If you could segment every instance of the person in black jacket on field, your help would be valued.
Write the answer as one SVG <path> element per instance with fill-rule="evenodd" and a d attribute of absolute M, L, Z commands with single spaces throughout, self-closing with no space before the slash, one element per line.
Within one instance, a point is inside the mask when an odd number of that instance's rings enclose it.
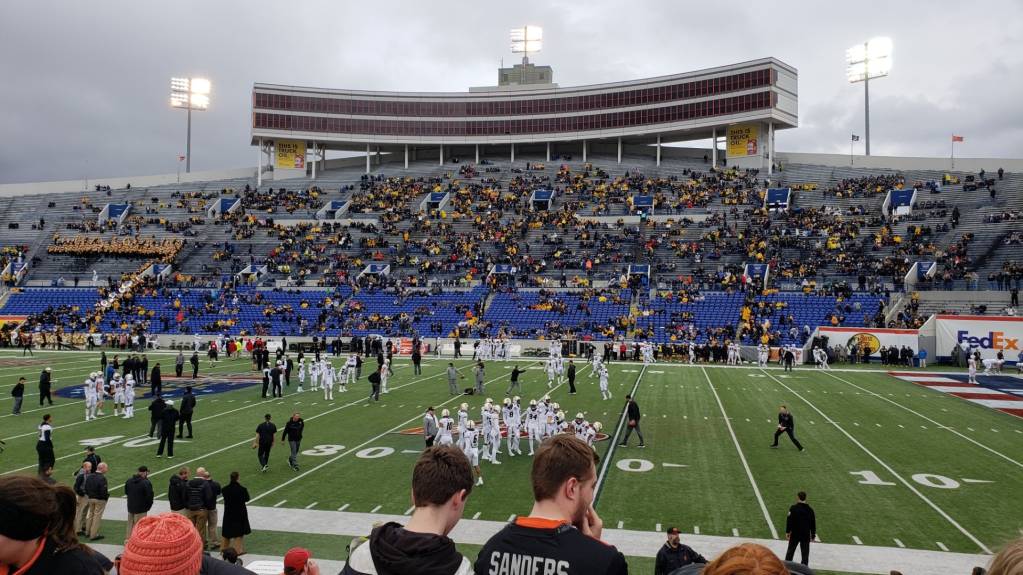
<path fill-rule="evenodd" d="M 198 375 L 199 366 L 200 360 L 197 352 L 193 352 L 193 353 L 189 361 L 192 367 L 193 372 L 192 375 L 192 379 L 196 379 Z"/>
<path fill-rule="evenodd" d="M 576 376 L 576 367 L 573 361 L 569 360 L 567 371 L 567 377 L 569 385 L 569 394 L 575 394 L 576 392 L 575 382 Z"/>
<path fill-rule="evenodd" d="M 161 421 L 163 412 L 166 407 L 165 401 L 157 394 L 154 399 L 148 407 L 148 409 L 151 413 L 151 425 L 149 433 L 149 437 L 152 438 L 157 428 Z"/>
<path fill-rule="evenodd" d="M 173 457 L 173 448 L 175 433 L 175 425 L 179 418 L 179 414 L 178 410 L 174 408 L 174 404 L 172 400 L 166 400 L 166 406 L 161 416 L 160 442 L 156 456 L 161 458 L 166 444 L 167 450 L 167 455 L 168 459 Z"/>
<path fill-rule="evenodd" d="M 797 544 L 800 548 L 802 565 L 808 565 L 810 542 L 817 537 L 815 515 L 813 510 L 806 502 L 807 494 L 801 491 L 797 495 L 797 502 L 790 507 L 786 522 L 786 536 L 788 543 L 785 561 L 792 561 Z"/>
<path fill-rule="evenodd" d="M 206 505 L 211 497 L 211 487 L 205 477 L 205 468 L 199 467 L 186 485 L 186 494 L 185 501 L 187 510 L 186 515 L 195 527 L 204 543 L 207 538 L 207 519 L 208 515 Z"/>
<path fill-rule="evenodd" d="M 675 527 L 669 527 L 667 531 L 667 541 L 658 551 L 655 562 L 655 575 L 667 575 L 680 568 L 695 563 L 704 564 L 708 561 L 701 555 L 688 546 L 680 543 L 679 530 Z"/>
<path fill-rule="evenodd" d="M 53 405 L 51 393 L 51 387 L 52 383 L 51 378 L 51 367 L 47 367 L 40 373 L 39 386 L 39 405 L 44 406 L 44 400 L 48 401 L 49 405 Z"/>
<path fill-rule="evenodd" d="M 21 410 L 25 388 L 25 377 L 20 377 L 18 381 L 12 389 L 11 391 L 11 395 L 14 401 L 12 413 L 14 415 L 21 415 Z"/>
<path fill-rule="evenodd" d="M 124 488 L 127 501 L 128 520 L 126 524 L 126 531 L 125 542 L 130 537 L 133 527 L 141 518 L 146 516 L 152 507 L 154 499 L 153 487 L 148 477 L 148 470 L 147 466 L 140 466 L 136 474 L 127 480 Z"/>
<path fill-rule="evenodd" d="M 186 515 L 186 493 L 189 476 L 190 471 L 188 467 L 182 467 L 177 474 L 171 476 L 167 493 L 170 509 L 171 511 L 182 515 Z"/>
<path fill-rule="evenodd" d="M 290 448 L 289 465 L 293 470 L 298 471 L 299 467 L 297 461 L 297 456 L 300 449 L 300 445 L 304 428 L 304 421 L 300 416 L 300 412 L 294 412 L 291 417 L 285 425 L 281 439 L 288 442 Z"/>
<path fill-rule="evenodd" d="M 158 361 L 151 370 L 149 382 L 150 384 L 152 396 L 159 396 L 162 392 L 162 379 L 160 363 Z"/>
<path fill-rule="evenodd" d="M 645 442 L 640 427 L 641 414 L 638 405 L 630 395 L 626 395 L 627 417 L 628 421 L 626 434 L 619 446 L 628 447 L 628 439 L 634 430 L 640 439 L 639 447 L 645 447 Z"/>
<path fill-rule="evenodd" d="M 177 438 L 182 439 L 184 428 L 187 424 L 188 434 L 187 438 L 193 438 L 192 417 L 196 403 L 196 399 L 192 392 L 192 386 L 187 386 L 181 401 L 181 407 L 179 411 L 180 415 L 178 426 Z"/>
<path fill-rule="evenodd" d="M 798 440 L 794 437 L 794 418 L 785 405 L 781 405 L 779 410 L 778 421 L 778 426 L 774 435 L 774 441 L 771 447 L 778 448 L 778 438 L 782 433 L 786 433 L 799 451 L 803 451 L 804 449 Z"/>

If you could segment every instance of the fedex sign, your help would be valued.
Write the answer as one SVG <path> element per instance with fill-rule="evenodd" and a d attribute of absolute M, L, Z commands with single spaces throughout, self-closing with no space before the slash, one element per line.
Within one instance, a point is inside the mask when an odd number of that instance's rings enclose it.
<path fill-rule="evenodd" d="M 957 341 L 964 347 L 979 347 L 983 349 L 1005 350 L 1019 350 L 1019 339 L 1006 337 L 1004 332 L 1000 331 L 989 331 L 986 337 L 981 337 L 971 336 L 969 330 L 959 330 L 957 333 Z"/>
<path fill-rule="evenodd" d="M 950 355 L 956 345 L 966 349 L 972 349 L 980 353 L 982 359 L 995 359 L 999 352 L 1004 352 L 1006 360 L 1012 363 L 1023 349 L 1023 318 L 1019 317 L 937 315 L 935 319 L 936 355 L 943 357 Z"/>

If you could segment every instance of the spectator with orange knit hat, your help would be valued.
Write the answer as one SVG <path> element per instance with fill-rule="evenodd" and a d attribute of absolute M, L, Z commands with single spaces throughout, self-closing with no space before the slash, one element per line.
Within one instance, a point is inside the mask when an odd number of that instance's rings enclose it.
<path fill-rule="evenodd" d="M 185 517 L 176 513 L 165 513 L 160 515 L 144 517 L 136 524 L 120 558 L 117 571 L 119 575 L 251 575 L 252 572 L 241 567 L 215 559 L 205 554 L 203 542 L 193 524 Z"/>

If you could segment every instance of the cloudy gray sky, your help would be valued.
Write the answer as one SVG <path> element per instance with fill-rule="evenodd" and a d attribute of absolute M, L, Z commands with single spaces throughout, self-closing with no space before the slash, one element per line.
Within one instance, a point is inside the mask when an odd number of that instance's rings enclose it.
<path fill-rule="evenodd" d="M 462 91 L 469 86 L 494 84 L 500 58 L 509 63 L 508 28 L 527 23 L 544 26 L 545 48 L 533 61 L 554 66 L 557 83 L 567 86 L 669 74 L 769 56 L 776 57 L 799 69 L 800 128 L 778 133 L 780 150 L 848 153 L 849 134 L 863 132 L 862 87 L 844 81 L 844 49 L 871 36 L 891 35 L 895 46 L 893 75 L 871 84 L 873 154 L 947 156 L 952 133 L 966 136 L 956 156 L 1023 157 L 1023 4 L 1019 0 L 907 2 L 901 1 L 822 2 L 818 1 L 524 1 L 508 2 L 423 0 L 359 2 L 307 0 L 303 1 L 179 0 L 170 3 L 129 0 L 13 0 L 0 3 L 0 183 L 173 172 L 185 145 L 185 112 L 168 108 L 169 78 L 178 75 L 206 76 L 213 80 L 213 106 L 193 119 L 193 170 L 254 166 L 257 152 L 249 144 L 250 89 L 254 82 L 381 90 Z"/>

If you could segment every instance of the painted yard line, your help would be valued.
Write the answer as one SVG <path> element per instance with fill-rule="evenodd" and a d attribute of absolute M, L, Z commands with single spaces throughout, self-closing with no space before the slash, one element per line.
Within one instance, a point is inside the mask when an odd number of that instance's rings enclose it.
<path fill-rule="evenodd" d="M 627 414 L 627 408 L 623 406 L 621 416 L 614 432 L 611 437 L 611 442 L 604 457 L 601 469 L 598 475 L 593 503 L 594 509 L 598 503 L 604 481 L 610 463 L 613 458 L 614 451 L 618 443 L 618 437 L 626 420 Z M 629 395 L 635 397 L 637 389 L 646 369 L 644 366 L 640 371 Z"/>
<path fill-rule="evenodd" d="M 473 515 L 472 519 L 475 520 L 479 518 L 481 514 L 481 512 L 477 512 Z"/>
<path fill-rule="evenodd" d="M 957 436 L 1019 467 L 1023 468 L 1023 463 L 1020 462 L 988 446 L 949 427 L 945 426 L 921 413 L 888 398 L 862 387 L 842 378 L 829 373 L 828 375 L 848 385 L 855 387 L 913 414 L 935 425 L 942 427 Z"/>
<path fill-rule="evenodd" d="M 276 508 L 280 507 L 287 502 L 287 500 L 283 500 L 272 506 Z"/>
<path fill-rule="evenodd" d="M 757 500 L 770 531 L 773 539 L 778 539 L 779 535 L 770 515 L 758 486 L 754 478 L 749 465 L 736 436 L 722 402 L 718 393 L 706 370 L 702 371 L 714 395 L 723 416 L 728 430 L 754 492 Z"/>
<path fill-rule="evenodd" d="M 346 456 L 359 450 L 383 437 L 395 432 L 416 421 L 421 419 L 422 414 L 418 414 L 357 446 L 347 449 L 340 454 L 272 488 L 251 498 L 250 502 L 256 501 L 324 467 Z M 462 400 L 463 396 L 457 395 L 435 406 L 440 407 L 457 400 Z M 414 381 L 404 385 L 410 385 L 430 379 L 445 374 L 441 372 L 436 375 Z M 494 383 L 504 378 L 504 373 L 502 376 L 489 380 L 484 384 Z M 357 401 L 364 401 L 370 398 L 364 398 Z M 553 388 L 556 390 L 560 385 Z"/>
<path fill-rule="evenodd" d="M 623 529 L 624 527 L 624 521 L 620 520 L 619 520 L 617 524 L 617 528 L 619 529 Z"/>
<path fill-rule="evenodd" d="M 414 504 L 413 506 L 411 506 L 402 514 L 407 516 L 410 515 L 415 508 Z"/>
<path fill-rule="evenodd" d="M 700 529 L 698 525 L 695 525 L 694 528 L 694 534 L 700 534 Z"/>
<path fill-rule="evenodd" d="M 661 532 L 662 530 L 662 525 L 661 523 L 657 523 L 655 526 L 655 531 L 657 532 Z"/>
<path fill-rule="evenodd" d="M 938 547 L 938 548 L 945 552 L 949 551 L 949 550 L 946 545 L 939 541 L 935 543 Z"/>
<path fill-rule="evenodd" d="M 899 539 L 897 538 L 893 539 L 893 540 L 898 547 L 901 548 L 905 548 L 905 546 L 903 542 Z"/>
<path fill-rule="evenodd" d="M 343 511 L 348 508 L 350 504 L 348 503 L 345 504 L 338 508 L 338 511 Z"/>
<path fill-rule="evenodd" d="M 159 499 L 167 495 L 167 492 L 162 492 L 164 493 L 159 494 L 154 497 L 154 499 Z"/>
<path fill-rule="evenodd" d="M 509 522 L 511 522 L 515 520 L 516 516 L 515 514 L 511 514 L 507 520 Z"/>
<path fill-rule="evenodd" d="M 839 425 L 821 410 L 799 393 L 771 374 L 766 375 L 776 381 L 818 413 L 827 421 L 833 424 L 835 428 L 873 459 L 901 483 L 933 509 L 954 527 L 969 539 L 985 553 L 990 554 L 991 550 L 982 542 L 969 532 L 953 518 L 899 474 L 895 470 Z"/>
<path fill-rule="evenodd" d="M 738 528 L 733 528 L 732 531 L 733 536 L 736 537 L 740 537 Z"/>
<path fill-rule="evenodd" d="M 859 537 L 854 535 L 852 538 L 855 544 L 860 545 L 862 545 L 863 544 L 860 538 Z"/>
<path fill-rule="evenodd" d="M 315 501 L 312 503 L 311 503 L 304 508 L 306 509 L 310 509 L 314 507 L 319 503 Z"/>
<path fill-rule="evenodd" d="M 375 513 L 381 509 L 382 507 L 382 505 L 377 505 L 369 512 L 371 513 Z"/>
<path fill-rule="evenodd" d="M 252 439 L 246 439 L 241 441 L 203 455 L 183 461 L 178 465 L 155 471 L 150 471 L 149 476 L 155 475 L 178 469 L 181 465 L 207 459 L 212 456 L 242 445 L 249 443 Z M 311 421 L 321 417 L 368 400 L 368 396 L 359 399 L 317 414 L 306 419 L 306 421 Z M 392 389 L 400 389 L 445 374 L 439 373 L 434 376 L 406 383 Z M 109 489 L 113 491 L 124 487 L 122 484 Z M 235 411 L 247 408 L 253 406 L 247 406 L 242 408 L 237 408 Z M 80 455 L 81 452 L 72 455 L 70 456 Z M 262 403 L 257 403 L 252 405 L 262 405 Z"/>

